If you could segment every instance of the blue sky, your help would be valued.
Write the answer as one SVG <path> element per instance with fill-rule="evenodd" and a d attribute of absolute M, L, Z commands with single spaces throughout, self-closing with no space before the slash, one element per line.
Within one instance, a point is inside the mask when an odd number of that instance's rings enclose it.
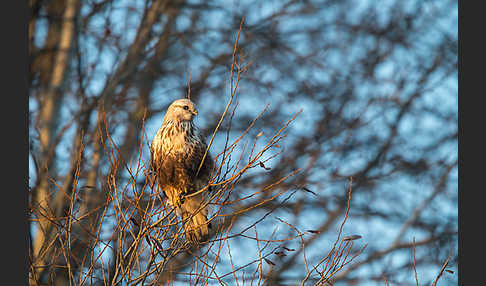
<path fill-rule="evenodd" d="M 285 99 L 286 91 L 295 88 L 289 83 L 282 83 L 277 91 L 272 91 L 272 95 L 255 97 L 250 95 L 260 91 L 245 86 L 243 81 L 240 88 L 238 112 L 251 114 L 255 117 L 267 103 L 272 103 L 269 109 L 278 108 L 290 115 L 302 109 L 303 113 L 291 124 L 290 134 L 302 134 L 313 128 L 313 112 L 319 112 L 321 107 L 304 98 L 299 98 L 291 104 L 275 104 L 275 98 Z M 90 36 L 83 41 L 84 54 L 87 62 L 96 61 L 96 76 L 87 89 L 94 96 L 102 90 L 107 76 L 115 69 L 116 49 L 107 48 L 100 54 L 96 53 L 96 43 Z M 427 115 L 419 117 L 411 117 L 403 121 L 400 127 L 401 131 L 413 135 L 414 141 L 404 147 L 406 151 L 409 147 L 426 145 L 431 138 L 431 130 L 435 130 L 434 136 L 457 129 L 457 126 L 442 126 L 437 118 Z M 361 245 L 368 241 L 374 247 L 386 245 L 398 230 L 392 226 L 390 222 L 375 220 L 371 226 L 362 220 L 349 220 L 344 229 L 346 234 L 362 234 L 363 238 L 357 244 Z M 438 105 L 457 114 L 457 79 L 453 76 L 444 79 L 437 75 L 437 87 L 428 92 L 417 104 L 427 106 Z M 430 182 L 420 180 L 411 182 L 409 176 L 381 184 L 386 193 L 395 191 L 402 193 L 405 206 L 411 210 L 426 196 L 430 193 Z M 123 31 L 123 41 L 130 42 L 136 33 L 134 28 L 141 19 L 137 13 L 125 14 L 126 10 L 116 8 L 131 5 L 143 8 L 143 1 L 133 1 L 125 0 L 115 2 L 111 21 L 114 32 Z M 417 46 L 416 53 L 426 55 L 431 51 L 420 48 L 429 41 L 437 41 L 435 30 L 450 30 L 453 38 L 457 39 L 457 11 L 452 11 L 450 16 L 437 21 L 436 26 L 425 32 Z M 153 107 L 162 108 L 172 100 L 180 97 L 179 82 L 170 78 L 157 83 L 153 95 Z M 412 67 L 402 64 L 409 51 L 398 51 L 394 57 L 398 61 L 385 63 L 377 69 L 377 78 L 392 78 L 397 74 L 407 72 Z M 277 11 L 281 5 L 281 1 L 266 1 L 260 3 L 256 12 L 246 18 L 247 24 Z M 210 100 L 200 102 L 200 110 L 206 110 L 210 107 L 222 111 L 229 94 L 229 90 L 223 90 L 218 94 L 213 94 Z M 360 167 L 369 154 L 359 153 L 354 157 L 345 159 L 338 168 L 350 171 Z M 345 191 L 345 183 L 327 185 L 325 180 L 331 169 L 314 174 L 316 180 L 324 178 L 323 189 L 330 194 L 334 194 Z M 393 87 L 384 84 L 377 90 L 376 85 L 364 86 L 356 92 L 362 93 L 365 100 L 370 94 L 386 94 L 393 91 Z M 303 19 L 290 19 L 281 22 L 280 29 L 304 28 L 308 25 L 313 27 L 315 19 L 308 18 L 301 22 L 296 22 Z M 343 64 L 354 56 L 359 56 L 360 51 L 351 49 L 349 54 L 336 53 L 327 55 L 330 64 Z M 313 229 L 322 221 L 322 217 L 309 209 L 307 218 L 298 222 L 303 229 Z M 58 153 L 61 158 L 69 158 L 71 147 L 70 136 L 75 132 L 74 125 L 67 132 Z M 432 203 L 450 217 L 457 217 L 457 210 L 451 201 L 436 200 Z M 146 134 L 149 141 L 161 125 L 163 113 L 154 117 L 146 123 Z M 303 79 L 321 81 L 325 81 L 327 76 L 326 72 L 302 69 L 301 75 Z M 227 21 L 225 13 L 216 11 L 208 14 L 208 26 L 217 27 Z M 457 156 L 457 146 L 443 146 L 436 151 L 438 156 L 454 160 Z M 191 72 L 194 79 L 206 62 L 195 54 L 187 73 Z M 278 212 L 257 227 L 264 232 L 277 226 L 275 216 L 286 217 L 286 213 Z M 64 118 L 68 120 L 77 103 L 72 97 L 67 96 L 62 110 Z M 278 71 L 270 68 L 259 72 L 262 79 L 272 81 L 279 77 Z M 370 1 L 356 1 L 356 5 L 347 17 L 353 18 L 353 13 L 358 13 L 369 5 Z M 309 253 L 323 249 L 321 245 L 330 245 L 324 240 L 333 241 L 334 237 L 330 235 L 322 237 L 322 242 L 309 248 Z M 245 248 L 235 249 L 233 255 L 241 266 L 245 262 Z M 399 264 L 411 258 L 403 253 L 398 255 L 390 255 L 389 262 Z M 395 1 L 385 1 L 380 3 L 383 13 L 377 13 L 379 20 L 385 21 L 387 17 L 387 6 Z M 385 197 L 369 203 L 383 209 L 392 208 Z M 41 44 L 45 35 L 45 23 L 39 22 L 36 42 Z M 215 5 L 233 5 L 234 12 L 238 11 L 240 1 L 214 1 Z M 217 40 L 218 34 L 209 32 L 206 40 L 197 49 L 204 50 L 208 42 Z M 457 192 L 457 176 L 448 186 L 451 199 Z M 385 111 L 379 109 L 366 112 L 363 119 L 371 119 Z M 104 25 L 104 19 L 95 17 L 90 24 L 94 30 Z M 29 185 L 33 184 L 35 176 L 31 157 L 29 157 Z M 402 240 L 409 241 L 414 237 L 418 240 L 422 234 L 417 232 L 408 232 Z M 435 269 L 431 269 L 429 273 L 418 273 L 424 281 L 436 275 Z M 444 278 L 443 285 L 452 285 L 458 281 L 453 278 Z M 36 102 L 31 97 L 28 110 L 33 111 L 37 110 Z M 196 119 L 196 124 L 202 127 L 207 126 L 202 116 Z M 357 105 L 350 108 L 349 114 L 354 114 L 363 108 Z M 59 170 L 66 167 L 70 160 L 60 160 Z M 296 49 L 305 52 L 311 48 L 304 43 Z M 436 1 L 427 6 L 432 12 L 441 1 Z M 222 145 L 222 141 L 215 140 L 214 147 L 217 151 Z M 149 150 L 145 148 L 143 160 L 148 160 Z M 339 34 L 330 32 L 329 37 L 339 39 Z M 177 25 L 184 27 L 188 22 L 182 19 Z M 382 121 L 375 125 L 379 133 Z M 225 74 L 220 80 L 229 81 Z M 226 99 L 217 103 L 214 98 Z M 225 46 L 219 46 L 220 50 L 229 49 Z M 120 128 L 116 131 L 122 134 L 124 128 Z M 388 114 L 379 119 L 386 121 Z M 389 117 L 393 119 L 394 113 L 390 112 Z M 407 272 L 403 276 L 413 277 Z M 254 130 L 255 135 L 261 130 Z M 420 151 L 414 156 L 421 156 Z M 272 167 L 271 161 L 266 166 Z M 356 199 L 366 199 L 364 196 Z M 247 247 L 252 247 L 249 241 Z"/>

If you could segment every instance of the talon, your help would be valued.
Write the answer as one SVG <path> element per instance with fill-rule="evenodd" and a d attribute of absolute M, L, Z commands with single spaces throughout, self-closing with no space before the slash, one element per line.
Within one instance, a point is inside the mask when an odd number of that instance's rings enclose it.
<path fill-rule="evenodd" d="M 176 196 L 175 201 L 176 199 L 175 203 L 177 208 L 180 208 L 182 204 L 183 204 L 185 199 L 183 195 L 184 194 L 180 194 Z"/>
<path fill-rule="evenodd" d="M 183 202 L 182 203 L 182 199 L 180 195 L 176 196 L 175 195 L 174 201 L 174 205 L 176 208 L 180 208 Z"/>

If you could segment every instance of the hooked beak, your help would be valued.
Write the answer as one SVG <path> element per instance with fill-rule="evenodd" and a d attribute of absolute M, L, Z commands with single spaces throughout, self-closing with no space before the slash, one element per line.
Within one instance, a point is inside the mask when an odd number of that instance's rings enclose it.
<path fill-rule="evenodd" d="M 194 110 L 190 112 L 195 116 L 199 115 L 198 114 L 197 110 Z"/>

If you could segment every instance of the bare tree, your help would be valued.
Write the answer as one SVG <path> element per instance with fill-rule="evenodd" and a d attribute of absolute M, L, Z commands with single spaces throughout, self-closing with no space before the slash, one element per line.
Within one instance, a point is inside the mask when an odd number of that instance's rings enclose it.
<path fill-rule="evenodd" d="M 457 1 L 386 1 L 377 3 L 358 1 L 217 1 L 29 0 L 29 137 L 30 285 L 110 285 L 195 284 L 254 285 L 374 285 L 458 284 L 454 269 L 457 257 Z M 194 248 L 185 241 L 180 222 L 155 184 L 149 163 L 149 145 L 171 100 L 189 96 L 199 108 L 198 122 L 216 160 L 210 185 L 215 189 L 211 202 L 215 232 L 207 243 Z"/>

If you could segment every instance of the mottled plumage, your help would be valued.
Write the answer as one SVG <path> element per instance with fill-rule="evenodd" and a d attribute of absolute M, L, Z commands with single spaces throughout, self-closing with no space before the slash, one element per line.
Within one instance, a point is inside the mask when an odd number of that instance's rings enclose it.
<path fill-rule="evenodd" d="M 187 99 L 180 99 L 173 102 L 169 107 L 164 117 L 162 125 L 153 139 L 151 146 L 151 163 L 156 175 L 158 185 L 168 198 L 171 205 L 176 208 L 177 214 L 185 221 L 184 226 L 186 238 L 194 242 L 201 242 L 208 238 L 210 225 L 207 221 L 208 207 L 204 206 L 210 189 L 193 196 L 184 198 L 184 196 L 196 192 L 206 186 L 209 180 L 212 164 L 211 156 L 208 152 L 199 172 L 197 172 L 206 151 L 207 146 L 195 127 L 192 120 L 197 113 L 193 103 Z"/>

